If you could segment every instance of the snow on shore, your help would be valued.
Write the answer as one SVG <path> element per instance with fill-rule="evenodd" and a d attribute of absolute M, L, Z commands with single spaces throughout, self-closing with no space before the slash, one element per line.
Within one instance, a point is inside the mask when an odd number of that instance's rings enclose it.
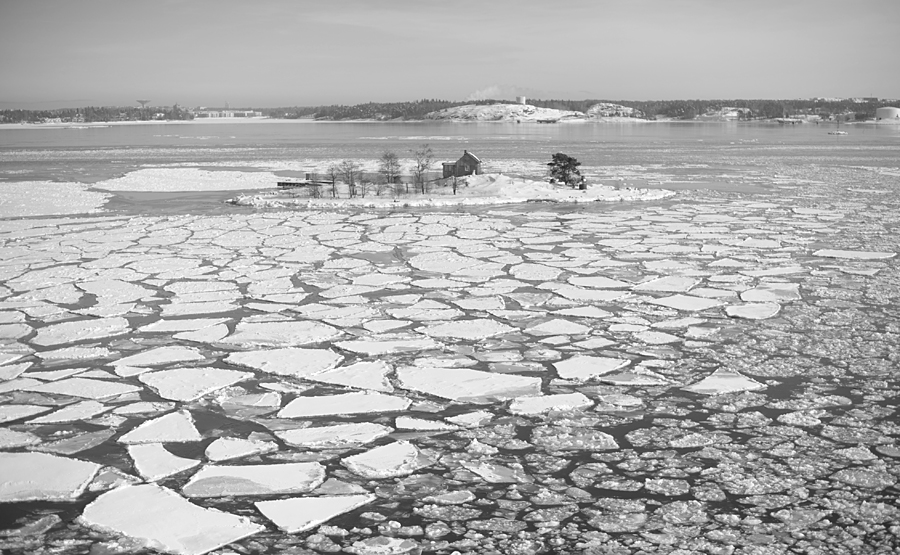
<path fill-rule="evenodd" d="M 528 202 L 560 202 L 571 203 L 655 200 L 673 196 L 675 192 L 658 189 L 617 188 L 612 186 L 594 185 L 583 191 L 539 181 L 509 177 L 501 174 L 487 174 L 460 179 L 458 191 L 454 196 L 451 185 L 434 187 L 426 194 L 400 198 L 371 196 L 350 198 L 314 198 L 291 196 L 291 192 L 274 195 L 242 195 L 226 201 L 235 205 L 262 208 L 322 208 L 345 207 L 430 207 L 468 205 L 510 204 Z"/>

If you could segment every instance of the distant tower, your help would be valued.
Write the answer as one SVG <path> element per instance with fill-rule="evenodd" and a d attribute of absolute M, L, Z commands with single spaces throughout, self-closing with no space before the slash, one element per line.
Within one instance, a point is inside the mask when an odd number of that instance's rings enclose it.
<path fill-rule="evenodd" d="M 516 102 L 519 104 L 524 105 L 526 104 L 526 97 L 524 96 L 517 96 L 516 98 Z"/>
<path fill-rule="evenodd" d="M 141 104 L 141 109 L 144 109 L 150 101 L 151 100 L 144 100 L 138 99 L 137 102 Z"/>

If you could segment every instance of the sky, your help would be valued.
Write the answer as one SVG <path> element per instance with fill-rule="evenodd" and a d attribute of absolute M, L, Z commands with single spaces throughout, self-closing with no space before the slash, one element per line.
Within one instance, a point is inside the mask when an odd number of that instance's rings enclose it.
<path fill-rule="evenodd" d="M 843 97 L 870 96 L 900 99 L 900 0 L 427 0 L 0 0 L 0 109 L 136 105 L 136 99 L 150 99 L 153 106 L 266 107 L 406 101 L 427 98 L 458 100 L 485 98 L 511 99 L 518 94 L 538 98 L 630 100 Z"/>

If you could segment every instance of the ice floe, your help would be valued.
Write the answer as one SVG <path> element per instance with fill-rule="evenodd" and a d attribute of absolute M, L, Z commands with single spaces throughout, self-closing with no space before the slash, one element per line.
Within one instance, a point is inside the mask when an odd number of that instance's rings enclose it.
<path fill-rule="evenodd" d="M 702 380 L 689 386 L 683 388 L 684 390 L 708 395 L 716 395 L 741 391 L 751 391 L 765 389 L 765 385 L 736 372 L 720 368 Z"/>
<path fill-rule="evenodd" d="M 393 429 L 379 424 L 365 422 L 361 423 L 340 424 L 328 426 L 284 430 L 275 432 L 278 437 L 287 444 L 308 449 L 325 449 L 355 447 L 374 441 L 391 433 Z"/>
<path fill-rule="evenodd" d="M 154 389 L 161 398 L 177 401 L 191 401 L 217 390 L 251 378 L 253 373 L 207 367 L 200 368 L 180 368 L 144 373 L 139 376 L 140 381 Z"/>
<path fill-rule="evenodd" d="M 128 445 L 128 452 L 134 462 L 135 469 L 145 480 L 153 482 L 190 469 L 201 464 L 201 461 L 176 456 L 170 452 L 160 443 Z"/>
<path fill-rule="evenodd" d="M 204 466 L 182 487 L 182 493 L 188 497 L 219 497 L 307 493 L 323 482 L 325 477 L 325 468 L 317 462 L 302 462 L 300 463 L 244 465 L 232 465 L 228 466 L 212 465 Z"/>
<path fill-rule="evenodd" d="M 120 437 L 118 441 L 124 444 L 136 444 L 166 442 L 189 442 L 200 441 L 202 437 L 194 424 L 193 418 L 189 412 L 184 410 L 167 414 L 157 418 L 147 421 Z"/>
<path fill-rule="evenodd" d="M 513 400 L 509 407 L 509 411 L 514 414 L 523 415 L 533 415 L 546 413 L 552 411 L 563 411 L 590 408 L 595 403 L 581 393 L 577 393 L 551 395 L 528 397 L 519 397 Z"/>
<path fill-rule="evenodd" d="M 629 359 L 624 359 L 605 357 L 599 357 L 583 355 L 577 355 L 570 358 L 557 362 L 552 363 L 559 377 L 568 380 L 585 381 L 611 372 L 624 367 L 630 363 Z"/>
<path fill-rule="evenodd" d="M 146 547 L 181 555 L 202 555 L 264 530 L 264 526 L 254 523 L 247 518 L 234 515 L 214 509 L 201 507 L 186 500 L 171 490 L 152 484 L 121 487 L 103 494 L 85 508 L 78 520 L 82 525 L 98 530 L 138 540 Z"/>
<path fill-rule="evenodd" d="M 340 462 L 350 471 L 363 477 L 371 479 L 377 479 L 404 476 L 408 475 L 423 467 L 429 466 L 435 462 L 410 443 L 405 441 L 399 441 L 375 448 L 360 454 L 345 458 Z"/>
<path fill-rule="evenodd" d="M 79 497 L 100 469 L 100 464 L 43 453 L 10 453 L 0 452 L 0 503 L 28 501 L 73 501 Z"/>
<path fill-rule="evenodd" d="M 324 323 L 312 321 L 286 321 L 284 322 L 241 322 L 237 325 L 233 334 L 222 340 L 223 343 L 250 347 L 258 346 L 287 347 L 305 345 L 331 340 L 341 335 L 340 331 Z"/>
<path fill-rule="evenodd" d="M 254 504 L 260 512 L 284 531 L 292 534 L 306 531 L 335 517 L 369 503 L 375 499 L 374 495 L 365 494 L 359 495 L 309 497 L 257 502 Z"/>
<path fill-rule="evenodd" d="M 504 374 L 499 374 L 463 368 L 405 367 L 397 370 L 397 377 L 400 387 L 443 398 L 463 402 L 486 403 L 530 395 L 539 395 L 541 391 L 541 378 Z"/>
<path fill-rule="evenodd" d="M 400 411 L 404 410 L 412 403 L 409 399 L 387 395 L 375 392 L 356 392 L 336 395 L 302 396 L 296 398 L 278 412 L 278 418 L 302 418 L 318 416 L 359 414 Z"/>

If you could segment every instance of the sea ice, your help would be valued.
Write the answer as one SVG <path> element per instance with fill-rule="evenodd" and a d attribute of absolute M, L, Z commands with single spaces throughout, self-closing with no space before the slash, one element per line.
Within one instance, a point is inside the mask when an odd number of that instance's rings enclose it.
<path fill-rule="evenodd" d="M 61 423 L 86 420 L 113 408 L 93 400 L 88 400 L 65 407 L 50 414 L 33 419 L 28 422 L 30 424 L 38 424 Z"/>
<path fill-rule="evenodd" d="M 43 453 L 0 453 L 0 503 L 16 502 L 36 500 L 43 501 L 73 501 L 79 497 L 100 469 L 100 464 Z"/>
<path fill-rule="evenodd" d="M 435 462 L 422 453 L 413 445 L 405 441 L 400 441 L 374 448 L 366 452 L 343 459 L 341 464 L 356 474 L 369 479 L 378 479 L 405 476 L 411 474 L 421 468 L 431 465 Z"/>
<path fill-rule="evenodd" d="M 325 468 L 317 462 L 247 465 L 231 465 L 227 466 L 209 465 L 199 470 L 181 490 L 188 497 L 226 497 L 248 495 L 267 495 L 299 493 L 309 492 L 323 482 L 325 477 Z"/>
<path fill-rule="evenodd" d="M 386 376 L 393 370 L 390 365 L 383 361 L 365 361 L 354 364 L 340 367 L 318 373 L 306 378 L 314 381 L 362 389 L 391 393 L 395 390 Z"/>
<path fill-rule="evenodd" d="M 0 424 L 17 420 L 49 411 L 51 407 L 46 406 L 19 404 L 11 404 L 7 405 L 0 405 Z"/>
<path fill-rule="evenodd" d="M 217 510 L 200 507 L 191 503 L 172 491 L 153 484 L 119 487 L 103 494 L 85 508 L 78 522 L 82 525 L 102 531 L 137 539 L 149 548 L 179 555 L 202 555 L 219 548 L 264 530 L 264 526 L 252 523 L 249 519 Z"/>
<path fill-rule="evenodd" d="M 352 423 L 318 427 L 284 430 L 275 432 L 277 436 L 287 444 L 308 449 L 326 449 L 356 447 L 373 441 L 389 434 L 394 430 L 388 427 L 378 424 L 365 422 L 363 423 Z"/>
<path fill-rule="evenodd" d="M 742 391 L 750 391 L 764 389 L 766 386 L 739 373 L 720 368 L 699 382 L 682 388 L 684 390 L 707 395 L 714 395 Z"/>
<path fill-rule="evenodd" d="M 555 319 L 532 327 L 524 329 L 525 333 L 533 335 L 581 335 L 589 333 L 592 328 L 587 326 L 561 319 Z"/>
<path fill-rule="evenodd" d="M 236 365 L 255 369 L 272 374 L 305 378 L 332 369 L 343 360 L 342 356 L 328 349 L 283 348 L 277 349 L 232 353 L 225 358 L 225 362 Z"/>
<path fill-rule="evenodd" d="M 800 300 L 801 296 L 799 292 L 799 284 L 791 283 L 762 283 L 756 287 L 745 291 L 740 294 L 741 301 L 750 302 L 756 302 L 760 303 L 777 302 Z"/>
<path fill-rule="evenodd" d="M 36 336 L 30 340 L 34 344 L 42 346 L 49 346 L 121 335 L 130 332 L 130 326 L 127 319 L 120 317 L 112 317 L 59 323 L 38 329 Z"/>
<path fill-rule="evenodd" d="M 520 468 L 512 468 L 488 462 L 475 462 L 461 461 L 461 466 L 476 474 L 489 483 L 528 483 L 533 482 L 533 478 L 529 476 Z"/>
<path fill-rule="evenodd" d="M 188 442 L 201 441 L 202 437 L 194 424 L 192 417 L 188 411 L 180 411 L 162 416 L 145 422 L 119 438 L 118 442 L 125 444 L 137 444 L 161 442 Z"/>
<path fill-rule="evenodd" d="M 407 399 L 368 391 L 366 392 L 357 392 L 335 395 L 307 396 L 297 397 L 278 412 L 278 418 L 300 418 L 329 415 L 358 414 L 400 411 L 405 410 L 412 402 Z"/>
<path fill-rule="evenodd" d="M 580 381 L 585 381 L 590 379 L 613 371 L 622 368 L 631 362 L 627 359 L 623 359 L 604 357 L 598 357 L 582 355 L 577 355 L 568 359 L 553 363 L 559 377 L 564 379 Z"/>
<path fill-rule="evenodd" d="M 439 348 L 441 344 L 429 338 L 401 339 L 389 339 L 381 340 L 376 338 L 369 340 L 357 340 L 336 342 L 335 346 L 341 349 L 370 356 L 426 350 Z"/>
<path fill-rule="evenodd" d="M 602 289 L 623 289 L 631 287 L 633 285 L 630 283 L 601 276 L 588 276 L 584 277 L 572 277 L 567 280 L 570 284 L 578 287 L 582 287 Z"/>
<path fill-rule="evenodd" d="M 302 532 L 310 529 L 329 520 L 334 517 L 353 510 L 374 500 L 376 496 L 369 494 L 361 495 L 329 496 L 285 499 L 258 502 L 254 504 L 260 512 L 284 531 L 291 534 Z"/>
<path fill-rule="evenodd" d="M 178 362 L 186 362 L 203 360 L 204 356 L 196 350 L 187 347 L 177 346 L 165 346 L 146 351 L 119 359 L 111 363 L 115 366 L 127 366 L 138 367 L 163 365 Z"/>
<path fill-rule="evenodd" d="M 162 319 L 138 328 L 138 331 L 145 333 L 164 333 L 194 331 L 212 327 L 227 322 L 228 318 L 203 318 L 199 319 L 186 319 L 168 320 Z"/>
<path fill-rule="evenodd" d="M 141 374 L 138 380 L 154 389 L 160 397 L 176 401 L 191 401 L 217 390 L 248 379 L 254 376 L 252 373 L 208 367 L 199 367 L 197 368 L 179 368 Z"/>
<path fill-rule="evenodd" d="M 491 319 L 474 319 L 470 320 L 464 320 L 429 326 L 419 331 L 429 336 L 476 340 L 483 339 L 510 332 L 516 329 Z"/>
<path fill-rule="evenodd" d="M 39 444 L 42 442 L 41 438 L 31 433 L 0 428 L 0 449 L 11 449 Z"/>
<path fill-rule="evenodd" d="M 637 284 L 633 288 L 634 291 L 670 292 L 677 293 L 682 293 L 688 291 L 700 282 L 694 278 L 683 276 L 666 276 Z"/>
<path fill-rule="evenodd" d="M 726 314 L 730 317 L 749 319 L 765 319 L 773 317 L 779 313 L 781 309 L 781 305 L 777 303 L 748 303 L 750 304 L 728 306 L 725 308 Z"/>
<path fill-rule="evenodd" d="M 700 311 L 719 306 L 725 303 L 720 301 L 703 298 L 687 295 L 679 295 L 681 294 L 657 299 L 650 299 L 645 302 L 649 303 L 685 311 Z"/>
<path fill-rule="evenodd" d="M 23 390 L 32 392 L 58 394 L 97 400 L 140 391 L 139 387 L 123 383 L 75 377 L 54 382 L 26 387 Z"/>
<path fill-rule="evenodd" d="M 397 376 L 401 387 L 451 400 L 481 403 L 510 399 L 521 396 L 541 395 L 541 378 L 506 374 L 499 374 L 463 368 L 437 368 L 407 367 L 398 369 Z"/>
<path fill-rule="evenodd" d="M 813 255 L 822 257 L 844 259 L 873 260 L 880 260 L 893 258 L 897 254 L 893 252 L 861 251 L 823 249 L 814 252 Z"/>
<path fill-rule="evenodd" d="M 593 405 L 592 401 L 581 393 L 576 393 L 526 397 L 519 397 L 513 400 L 509 407 L 509 411 L 514 414 L 521 415 L 535 415 L 553 411 L 573 410 L 587 408 Z"/>
<path fill-rule="evenodd" d="M 255 346 L 288 347 L 322 342 L 330 340 L 339 336 L 343 333 L 323 322 L 305 321 L 260 322 L 239 322 L 234 333 L 222 341 L 222 343 L 245 346 Z"/>
<path fill-rule="evenodd" d="M 147 481 L 154 482 L 183 471 L 193 468 L 201 463 L 201 461 L 179 457 L 170 452 L 160 443 L 146 443 L 148 444 L 128 445 L 128 452 L 134 462 L 135 469 Z"/>

